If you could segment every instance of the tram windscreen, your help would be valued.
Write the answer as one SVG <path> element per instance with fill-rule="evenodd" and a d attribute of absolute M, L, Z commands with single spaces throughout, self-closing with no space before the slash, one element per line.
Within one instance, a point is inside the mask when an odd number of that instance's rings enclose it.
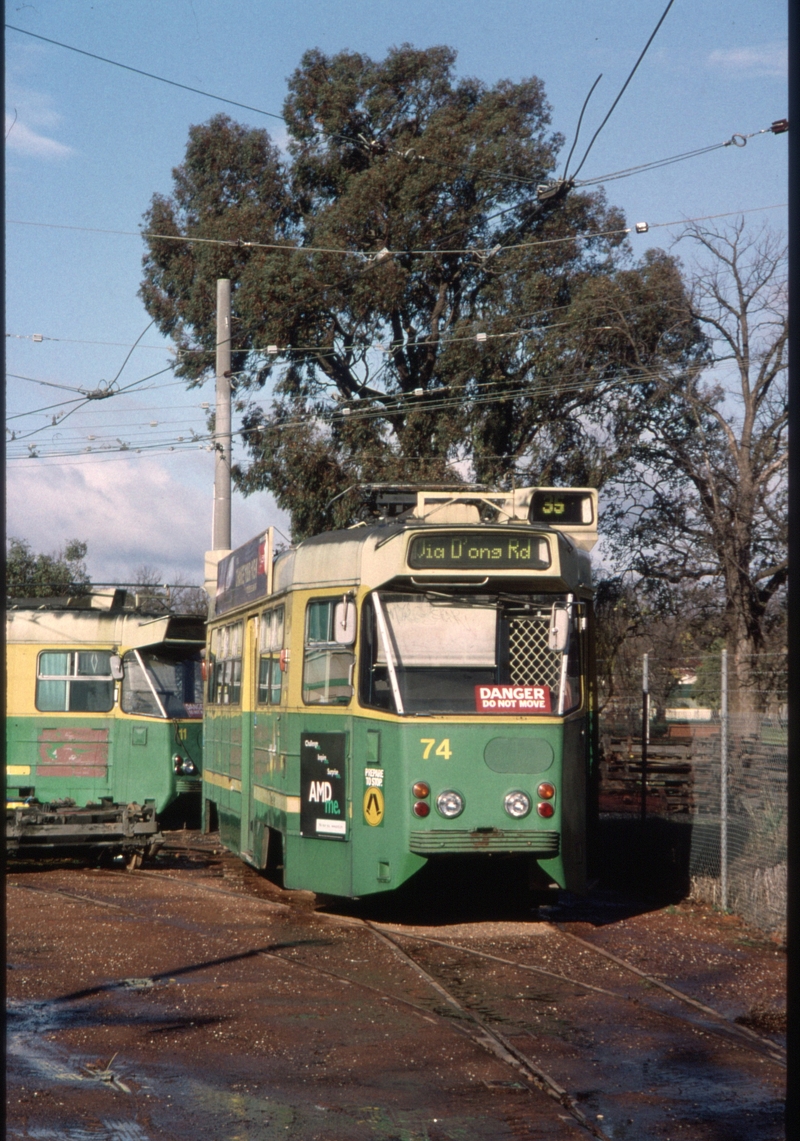
<path fill-rule="evenodd" d="M 568 606 L 565 596 L 530 595 L 505 598 L 498 595 L 469 597 L 381 591 L 369 595 L 363 607 L 360 679 L 360 701 L 367 706 L 413 715 L 536 712 L 565 712 L 581 703 L 579 638 L 572 633 L 564 651 L 549 649 L 553 605 Z M 520 686 L 534 701 L 519 705 Z"/>
<path fill-rule="evenodd" d="M 166 647 L 126 652 L 123 660 L 122 705 L 123 712 L 145 716 L 169 719 L 198 719 L 202 717 L 203 686 L 199 653 L 194 651 L 188 657 L 185 650 L 174 651 Z"/>

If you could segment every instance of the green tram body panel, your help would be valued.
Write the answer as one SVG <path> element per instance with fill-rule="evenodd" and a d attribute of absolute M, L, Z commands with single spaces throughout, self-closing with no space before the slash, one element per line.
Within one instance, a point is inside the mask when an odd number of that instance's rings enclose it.
<path fill-rule="evenodd" d="M 165 615 L 157 617 L 132 610 L 122 591 L 107 596 L 94 594 L 74 600 L 49 600 L 43 605 L 15 603 L 7 611 L 7 675 L 6 764 L 7 832 L 10 838 L 24 832 L 24 847 L 46 846 L 48 828 L 25 824 L 25 811 L 43 818 L 38 806 L 71 804 L 78 809 L 101 804 L 118 806 L 151 804 L 157 815 L 184 800 L 188 809 L 199 800 L 202 786 L 202 740 L 200 660 L 204 634 L 202 619 Z M 82 835 L 77 824 L 73 844 L 92 847 L 92 828 Z M 112 657 L 121 676 L 111 677 Z M 169 679 L 182 688 L 180 693 L 169 689 Z"/>
<path fill-rule="evenodd" d="M 64 718 L 50 715 L 31 717 L 8 717 L 7 725 L 7 801 L 35 798 L 42 804 L 69 798 L 79 807 L 108 797 L 115 803 L 154 801 L 157 815 L 165 811 L 182 793 L 199 793 L 201 786 L 199 765 L 202 749 L 202 726 L 200 722 L 155 722 L 138 718 L 93 716 Z M 175 774 L 173 757 L 177 755 L 197 763 L 197 776 Z"/>
<path fill-rule="evenodd" d="M 275 561 L 271 593 L 257 587 L 252 602 L 230 595 L 209 625 L 209 687 L 204 712 L 204 799 L 215 807 L 223 843 L 247 861 L 264 869 L 277 834 L 281 836 L 285 887 L 353 898 L 398 889 L 427 863 L 456 855 L 478 860 L 528 857 L 538 878 L 581 893 L 585 888 L 587 790 L 591 758 L 591 591 L 589 558 L 565 532 L 537 527 L 540 566 L 511 567 L 473 580 L 446 566 L 437 574 L 410 573 L 408 551 L 417 562 L 446 548 L 419 540 L 477 534 L 485 558 L 506 562 L 521 550 L 530 564 L 529 545 L 504 540 L 501 527 L 448 530 L 443 518 L 435 531 L 412 520 L 406 524 L 329 533 L 307 541 Z M 368 598 L 376 592 L 401 616 L 403 605 L 429 595 L 444 610 L 453 596 L 469 624 L 471 596 L 487 628 L 498 605 L 482 602 L 481 591 L 524 603 L 535 595 L 538 612 L 570 605 L 570 637 L 580 649 L 580 676 L 574 676 L 572 709 L 524 715 L 461 709 L 455 714 L 366 708 L 362 682 L 369 655 L 366 630 Z M 356 617 L 351 690 L 336 644 L 313 632 L 320 624 L 315 608 L 344 598 Z M 237 577 L 247 558 L 265 564 L 264 541 L 253 540 L 220 567 L 220 583 Z M 436 808 L 438 795 L 457 791 L 465 805 L 458 816 L 446 819 Z M 504 798 L 519 791 L 528 795 L 531 811 L 515 819 L 504 808 Z M 405 647 L 394 648 L 410 662 L 421 636 L 408 618 Z M 540 783 L 554 785 L 551 817 L 538 814 Z M 329 649 L 328 673 L 323 679 L 317 664 L 319 644 Z M 269 691 L 270 659 L 281 666 L 280 683 Z M 386 675 L 379 651 L 373 651 L 373 673 Z M 466 547 L 453 545 L 444 551 L 454 562 Z M 427 798 L 413 793 L 420 781 L 430 788 Z M 427 816 L 414 813 L 420 801 L 430 806 Z M 526 623 L 522 612 L 508 622 Z"/>
<path fill-rule="evenodd" d="M 555 725 L 529 726 L 495 719 L 491 725 L 416 719 L 410 724 L 393 724 L 360 716 L 284 714 L 287 750 L 273 771 L 254 781 L 249 820 L 249 836 L 242 836 L 242 796 L 236 777 L 227 790 L 206 782 L 204 794 L 216 802 L 224 844 L 260 867 L 266 865 L 266 829 L 272 828 L 284 836 L 285 886 L 345 897 L 361 896 L 399 887 L 433 857 L 451 854 L 513 854 L 533 856 L 552 881 L 578 890 L 582 887 L 585 801 L 583 787 L 586 721 L 578 716 L 563 727 Z M 300 834 L 300 749 L 303 738 L 324 734 L 342 735 L 346 761 L 347 831 L 344 843 Z M 521 821 L 511 820 L 503 809 L 503 796 L 516 790 L 527 792 L 535 806 L 537 785 L 545 779 L 557 785 L 553 818 L 541 819 L 534 810 Z M 466 808 L 457 820 L 444 820 L 433 807 L 425 819 L 414 816 L 412 786 L 422 780 L 430 786 L 432 804 L 439 793 L 453 788 L 464 796 Z M 383 802 L 382 820 L 374 826 L 366 819 L 365 806 L 374 787 L 379 787 Z M 217 772 L 223 767 L 208 723 L 206 743 L 207 765 Z M 423 761 L 424 740 L 434 740 L 434 749 L 446 741 L 451 759 L 431 755 Z M 506 749 L 510 759 L 504 771 L 491 768 L 484 759 Z M 532 762 L 519 772 L 522 750 L 529 750 Z M 564 765 L 564 736 L 574 742 Z M 255 714 L 256 726 L 270 716 Z"/>

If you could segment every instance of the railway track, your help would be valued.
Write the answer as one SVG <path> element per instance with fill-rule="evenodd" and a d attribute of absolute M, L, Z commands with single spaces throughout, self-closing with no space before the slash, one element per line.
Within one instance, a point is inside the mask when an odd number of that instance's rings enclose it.
<path fill-rule="evenodd" d="M 563 937 L 614 963 L 627 972 L 640 978 L 650 987 L 659 989 L 677 1001 L 718 1024 L 704 1027 L 705 1033 L 715 1033 L 782 1066 L 786 1066 L 786 1051 L 780 1044 L 735 1021 L 723 1013 L 670 985 L 592 942 L 567 931 L 563 924 L 550 925 Z M 398 940 L 410 940 L 444 948 L 548 978 L 636 1006 L 642 1006 L 642 998 L 596 985 L 581 978 L 575 978 L 533 964 L 516 961 L 458 943 L 420 934 L 407 934 L 392 926 L 335 915 L 324 916 L 329 920 L 350 925 L 363 925 L 384 941 L 388 939 L 408 963 L 422 969 L 411 956 L 403 952 Z M 77 893 L 59 890 L 51 892 L 37 887 L 26 887 L 31 891 L 54 895 L 121 911 L 125 910 L 119 905 Z M 269 907 L 288 908 L 295 906 L 310 907 L 309 893 L 284 892 L 278 889 L 281 894 L 295 899 L 291 903 L 251 894 Z M 240 899 L 241 893 L 193 880 L 193 886 L 200 891 Z M 134 874 L 174 881 L 180 878 L 173 874 L 137 869 Z M 670 1017 L 694 1027 L 698 1024 L 679 1012 L 657 1011 L 663 1017 Z M 110 875 L 127 874 L 119 872 L 106 872 Z M 194 850 L 205 850 L 197 846 Z M 162 918 L 159 922 L 170 922 Z"/>
<path fill-rule="evenodd" d="M 305 912 L 304 922 L 347 933 L 347 937 L 380 945 L 400 967 L 376 982 L 339 960 L 323 965 L 303 947 L 252 947 L 250 952 L 305 975 L 325 978 L 411 1012 L 424 1021 L 444 1024 L 451 1033 L 467 1037 L 508 1069 L 510 1087 L 544 1092 L 580 1128 L 601 1139 L 626 1135 L 622 1125 L 640 1137 L 659 1115 L 659 1093 L 648 1094 L 630 1075 L 649 1057 L 694 1058 L 695 1105 L 713 1102 L 721 1071 L 734 1075 L 741 1089 L 743 1073 L 757 1079 L 760 1066 L 779 1072 L 786 1062 L 781 1045 L 739 1024 L 720 1011 L 557 923 L 536 923 L 537 938 L 499 938 L 491 949 L 475 924 L 466 937 L 442 937 L 329 910 L 313 912 L 309 893 L 292 893 L 273 887 L 237 863 L 229 868 L 239 888 L 186 876 L 177 871 L 104 871 L 96 874 L 102 880 L 142 878 L 179 885 L 181 894 L 251 902 L 276 913 Z M 154 916 L 133 902 L 123 906 L 97 894 L 16 884 L 11 885 L 169 926 L 182 921 L 163 914 Z"/>

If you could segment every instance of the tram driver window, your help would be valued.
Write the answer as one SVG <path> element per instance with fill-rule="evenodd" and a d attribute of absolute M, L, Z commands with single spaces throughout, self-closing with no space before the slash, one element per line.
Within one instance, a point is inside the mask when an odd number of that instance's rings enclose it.
<path fill-rule="evenodd" d="M 159 648 L 128 651 L 123 660 L 124 670 L 121 697 L 121 707 L 124 713 L 163 718 L 202 718 L 202 689 L 201 662 L 198 654 L 188 655 L 179 649 L 160 647 Z"/>
<path fill-rule="evenodd" d="M 76 651 L 45 651 L 39 654 L 36 684 L 36 708 L 41 711 L 56 712 L 109 712 L 114 706 L 114 680 L 111 674 L 111 651 Z"/>
<path fill-rule="evenodd" d="M 337 603 L 342 603 L 342 595 L 333 598 L 313 601 L 308 604 L 306 615 L 303 678 L 303 701 L 307 704 L 349 704 L 353 692 L 352 679 L 355 657 L 352 649 L 335 641 L 334 620 Z"/>

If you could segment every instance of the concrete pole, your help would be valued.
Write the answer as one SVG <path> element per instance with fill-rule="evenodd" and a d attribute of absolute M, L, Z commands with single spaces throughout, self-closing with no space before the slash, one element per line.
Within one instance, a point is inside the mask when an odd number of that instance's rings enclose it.
<path fill-rule="evenodd" d="M 231 284 L 229 279 L 218 279 L 217 284 L 216 358 L 216 426 L 214 436 L 215 460 L 214 500 L 212 518 L 212 550 L 231 550 L 231 386 L 230 382 L 231 362 Z"/>

